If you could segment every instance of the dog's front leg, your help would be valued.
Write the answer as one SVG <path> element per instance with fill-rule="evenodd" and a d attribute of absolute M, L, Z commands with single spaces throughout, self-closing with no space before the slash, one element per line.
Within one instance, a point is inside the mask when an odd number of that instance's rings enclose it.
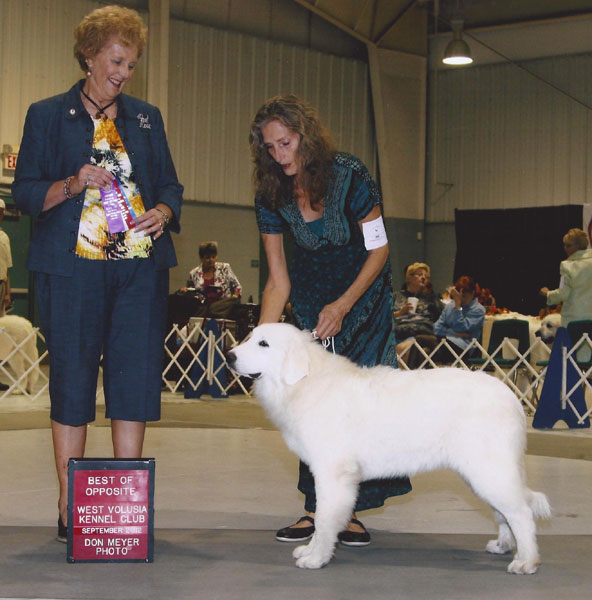
<path fill-rule="evenodd" d="M 323 567 L 331 560 L 337 540 L 338 533 L 346 527 L 353 512 L 358 491 L 359 477 L 357 468 L 333 468 L 314 471 L 317 502 L 315 517 L 315 533 L 309 544 L 297 547 L 293 553 L 297 567 L 315 569 Z"/>

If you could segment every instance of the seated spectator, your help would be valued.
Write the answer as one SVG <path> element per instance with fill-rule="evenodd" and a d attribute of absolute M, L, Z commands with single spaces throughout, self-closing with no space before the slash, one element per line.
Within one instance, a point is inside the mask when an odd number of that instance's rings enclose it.
<path fill-rule="evenodd" d="M 479 302 L 475 296 L 475 282 L 470 276 L 461 276 L 449 291 L 451 302 L 446 305 L 434 327 L 434 332 L 438 338 L 445 338 L 456 354 L 460 355 L 474 339 L 480 340 L 484 323 L 486 310 Z M 433 358 L 434 361 L 449 364 L 453 362 L 455 358 L 448 348 L 442 346 Z M 474 348 L 465 357 L 472 357 L 479 354 L 479 350 Z"/>
<path fill-rule="evenodd" d="M 413 263 L 407 267 L 405 276 L 406 280 L 404 289 L 395 292 L 394 301 L 395 335 L 398 343 L 396 348 L 399 359 L 406 363 L 409 368 L 416 368 L 408 360 L 407 354 L 415 340 L 427 351 L 435 347 L 437 340 L 434 334 L 434 323 L 439 317 L 442 311 L 442 304 L 435 294 L 426 290 L 430 276 L 430 267 L 424 263 Z M 414 302 L 418 303 L 414 309 Z"/>
<path fill-rule="evenodd" d="M 180 292 L 192 295 L 200 301 L 201 305 L 195 316 L 208 316 L 218 318 L 226 318 L 233 307 L 240 302 L 242 289 L 239 281 L 228 263 L 217 262 L 218 247 L 216 242 L 204 242 L 199 245 L 199 256 L 202 263 L 190 271 L 187 287 L 181 288 Z"/>

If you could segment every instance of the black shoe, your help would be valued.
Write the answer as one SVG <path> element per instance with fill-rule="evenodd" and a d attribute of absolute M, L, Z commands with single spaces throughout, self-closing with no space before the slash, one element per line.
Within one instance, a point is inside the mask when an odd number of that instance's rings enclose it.
<path fill-rule="evenodd" d="M 56 538 L 58 542 L 67 543 L 67 526 L 63 524 L 62 520 L 60 516 L 58 516 L 58 533 Z"/>
<path fill-rule="evenodd" d="M 6 384 L 0 382 L 0 391 L 4 391 L 8 390 L 10 386 Z"/>
<path fill-rule="evenodd" d="M 296 524 L 306 521 L 310 522 L 312 526 L 299 528 L 292 526 L 286 527 L 277 531 L 276 536 L 276 540 L 283 542 L 300 542 L 305 541 L 311 538 L 315 531 L 314 522 L 314 518 L 306 516 L 304 516 L 298 520 Z"/>
<path fill-rule="evenodd" d="M 360 547 L 369 545 L 371 541 L 370 535 L 364 526 L 359 520 L 352 518 L 350 522 L 360 526 L 365 530 L 363 532 L 359 532 L 348 530 L 341 531 L 338 535 L 338 539 L 340 543 L 346 546 L 356 547 Z"/>

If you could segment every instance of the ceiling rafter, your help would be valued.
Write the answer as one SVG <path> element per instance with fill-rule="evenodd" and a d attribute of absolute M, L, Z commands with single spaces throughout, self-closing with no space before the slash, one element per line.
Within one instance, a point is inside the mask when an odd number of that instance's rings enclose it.
<path fill-rule="evenodd" d="M 314 4 L 306 0 L 293 0 L 298 4 L 309 10 L 318 16 L 326 20 L 343 31 L 354 37 L 360 41 L 371 46 L 375 46 L 374 42 L 354 29 L 353 29 L 341 21 L 330 14 L 320 9 Z"/>
<path fill-rule="evenodd" d="M 392 29 L 401 18 L 417 3 L 417 0 L 410 0 L 404 9 L 397 14 L 394 19 L 389 22 L 377 36 L 373 41 L 376 46 L 379 46 L 381 42 L 384 38 Z"/>
<path fill-rule="evenodd" d="M 360 22 L 365 13 L 367 8 L 371 3 L 374 7 L 376 3 L 376 0 L 364 0 L 364 2 L 361 8 L 360 9 L 353 28 L 356 32 L 357 31 L 360 24 Z"/>

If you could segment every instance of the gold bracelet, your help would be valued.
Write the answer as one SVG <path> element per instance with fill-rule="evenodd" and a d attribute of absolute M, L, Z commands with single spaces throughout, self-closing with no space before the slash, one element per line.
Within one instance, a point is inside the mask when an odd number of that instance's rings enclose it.
<path fill-rule="evenodd" d="M 169 224 L 171 217 L 164 212 L 164 211 L 157 207 L 155 207 L 155 211 L 156 209 L 163 217 L 163 225 L 161 226 L 161 230 Z"/>

